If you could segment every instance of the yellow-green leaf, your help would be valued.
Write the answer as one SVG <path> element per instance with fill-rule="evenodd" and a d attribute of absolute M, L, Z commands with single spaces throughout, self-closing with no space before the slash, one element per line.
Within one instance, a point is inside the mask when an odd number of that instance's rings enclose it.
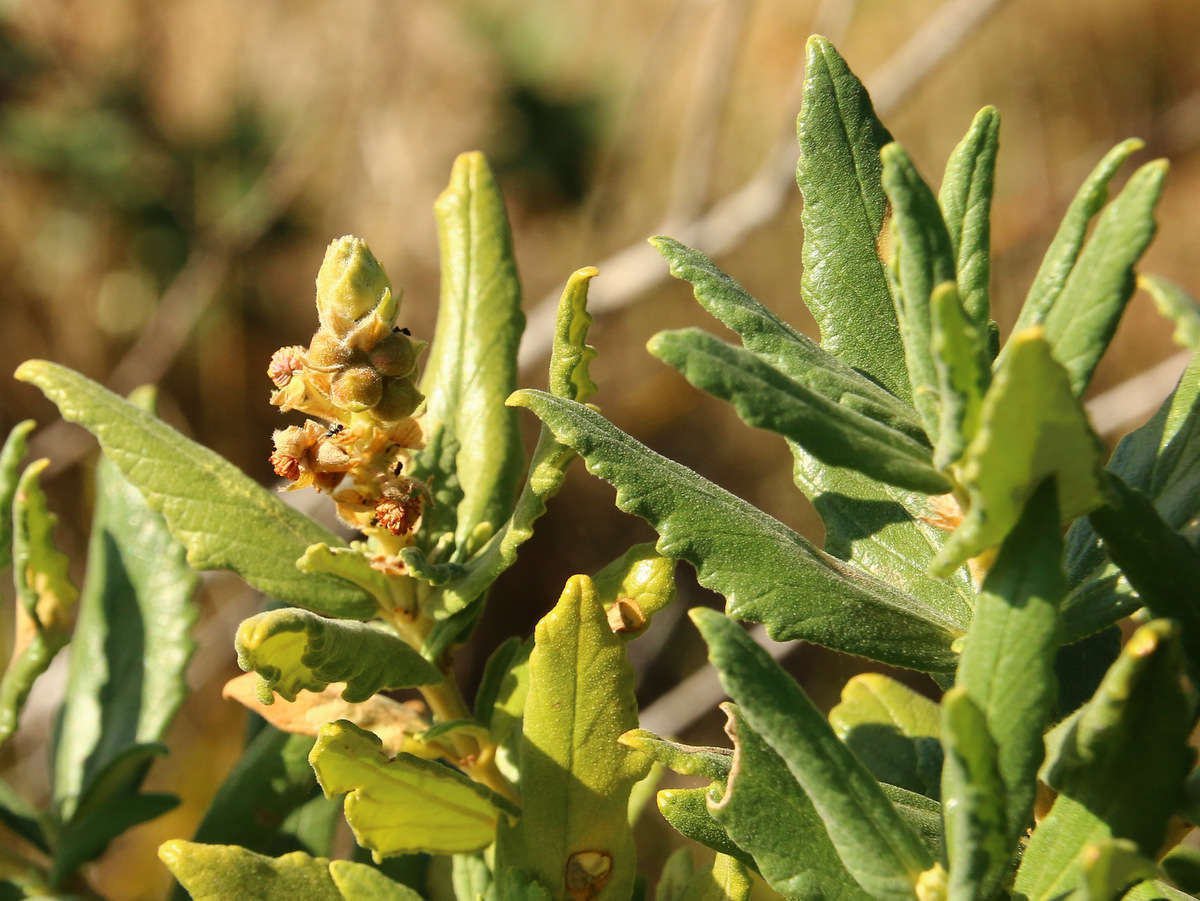
<path fill-rule="evenodd" d="M 228 901 L 233 898 L 259 901 L 345 901 L 329 872 L 329 861 L 296 851 L 274 859 L 235 845 L 209 845 L 172 839 L 159 847 L 158 856 L 195 901 Z"/>
<path fill-rule="evenodd" d="M 595 574 L 593 580 L 599 597 L 607 612 L 610 626 L 624 638 L 631 639 L 643 633 L 648 628 L 653 615 L 670 604 L 675 598 L 675 561 L 657 554 L 653 542 L 635 545 Z"/>

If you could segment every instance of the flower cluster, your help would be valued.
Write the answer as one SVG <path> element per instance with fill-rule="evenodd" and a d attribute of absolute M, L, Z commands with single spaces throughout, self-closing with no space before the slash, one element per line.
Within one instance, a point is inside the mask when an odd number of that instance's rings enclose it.
<path fill-rule="evenodd" d="M 401 538 L 413 533 L 428 495 L 427 486 L 405 474 L 413 453 L 424 445 L 421 427 L 413 417 L 424 399 L 415 385 L 418 358 L 426 345 L 395 325 L 400 303 L 379 263 L 361 238 L 346 236 L 331 242 L 316 280 L 319 327 L 307 348 L 296 345 L 280 348 L 271 358 L 267 373 L 276 388 L 270 402 L 284 411 L 299 410 L 310 417 L 304 424 L 275 431 L 271 462 L 277 474 L 290 481 L 293 488 L 309 485 L 332 496 L 343 521 L 370 534 L 383 530 Z"/>

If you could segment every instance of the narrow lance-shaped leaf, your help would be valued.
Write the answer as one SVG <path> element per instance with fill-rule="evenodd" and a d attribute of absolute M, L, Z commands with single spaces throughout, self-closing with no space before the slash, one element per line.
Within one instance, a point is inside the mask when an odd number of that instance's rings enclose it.
<path fill-rule="evenodd" d="M 974 702 L 965 688 L 957 685 L 946 693 L 942 701 L 943 717 L 942 730 L 945 753 L 942 781 L 942 794 L 945 816 L 945 838 L 949 869 L 949 898 L 953 901 L 986 901 L 994 896 L 997 886 L 1008 870 L 1012 854 L 1006 810 L 1006 787 L 1000 773 L 999 754 L 984 712 Z"/>
<path fill-rule="evenodd" d="M 185 549 L 172 538 L 161 516 L 150 509 L 139 491 L 103 456 L 96 467 L 94 513 L 88 553 L 87 573 L 70 651 L 70 666 L 56 754 L 54 796 L 61 814 L 69 816 L 84 784 L 119 751 L 132 744 L 160 741 L 186 693 L 186 668 L 194 647 L 189 631 L 197 615 L 191 599 L 199 579 L 185 561 Z M 151 405 L 150 395 L 142 393 L 140 404 Z"/>
<path fill-rule="evenodd" d="M 1200 303 L 1187 294 L 1181 287 L 1162 277 L 1149 275 L 1138 275 L 1137 286 L 1151 295 L 1159 312 L 1176 326 L 1172 337 L 1176 343 L 1195 352 L 1200 350 Z"/>
<path fill-rule="evenodd" d="M 987 106 L 977 113 L 967 133 L 948 159 L 938 197 L 954 256 L 958 291 L 970 322 L 981 330 L 987 327 L 990 306 L 989 295 L 990 261 L 990 219 L 1000 119 L 995 107 Z"/>
<path fill-rule="evenodd" d="M 12 506 L 20 471 L 20 464 L 25 455 L 28 436 L 35 426 L 34 420 L 24 420 L 16 425 L 9 433 L 0 452 L 0 570 L 7 568 L 11 563 L 12 517 Z"/>
<path fill-rule="evenodd" d="M 1098 362 L 1112 337 L 1124 308 L 1135 288 L 1134 266 L 1152 239 L 1156 228 L 1153 214 L 1165 179 L 1167 163 L 1161 160 L 1144 165 L 1136 171 L 1120 194 L 1100 215 L 1095 228 L 1058 296 L 1044 317 L 1045 333 L 1056 357 L 1068 371 L 1073 391 L 1078 395 L 1084 391 Z"/>
<path fill-rule="evenodd" d="M 843 688 L 840 702 L 830 710 L 828 720 L 838 736 L 880 781 L 933 797 L 938 797 L 942 758 L 940 742 L 940 712 L 936 703 L 895 680 L 878 673 L 864 673 L 851 678 Z"/>
<path fill-rule="evenodd" d="M 735 745 L 734 766 L 724 790 L 710 789 L 708 807 L 711 816 L 740 847 L 752 855 L 763 878 L 778 892 L 788 899 L 868 899 L 873 897 L 858 884 L 844 865 L 816 807 L 784 761 L 748 723 L 745 714 L 732 705 L 722 705 L 727 717 L 726 730 Z"/>
<path fill-rule="evenodd" d="M 945 470 L 960 459 L 979 428 L 983 399 L 990 382 L 991 372 L 985 334 L 970 322 L 962 307 L 958 293 L 953 283 L 943 283 L 935 288 L 930 301 L 932 337 L 931 341 L 939 400 L 939 426 L 933 464 L 940 470 Z"/>
<path fill-rule="evenodd" d="M 717 267 L 707 256 L 670 238 L 659 236 L 649 241 L 669 262 L 671 275 L 692 283 L 695 298 L 712 315 L 738 334 L 746 348 L 773 368 L 827 398 L 919 441 L 927 441 L 919 419 L 909 405 L 796 330 L 748 293 L 744 287 Z"/>
<path fill-rule="evenodd" d="M 943 546 L 932 564 L 934 574 L 943 574 L 975 555 L 1000 543 L 1017 521 L 1027 501 L 1041 482 L 1052 475 L 1056 481 L 1061 518 L 1069 519 L 1095 508 L 1103 501 L 1099 480 L 1102 448 L 1070 386 L 1066 371 L 1054 358 L 1040 327 L 1013 336 L 981 407 L 980 426 L 961 461 L 959 480 L 967 492 L 969 505 L 961 524 Z"/>
<path fill-rule="evenodd" d="M 497 847 L 497 867 L 527 870 L 558 899 L 574 895 L 600 899 L 624 899 L 631 893 L 636 872 L 635 848 L 626 810 L 630 789 L 649 769 L 650 759 L 616 742 L 618 737 L 636 725 L 635 680 L 620 638 L 612 632 L 591 578 L 574 575 L 567 583 L 556 607 L 538 623 L 530 665 L 530 689 L 525 708 L 520 764 L 523 791 L 521 819 L 512 825 L 501 823 Z"/>
<path fill-rule="evenodd" d="M 267 704 L 273 691 L 292 702 L 301 689 L 320 693 L 330 682 L 347 682 L 342 698 L 350 702 L 363 702 L 378 691 L 442 682 L 442 672 L 397 635 L 367 624 L 326 619 L 304 610 L 286 608 L 267 611 L 244 620 L 239 627 L 236 640 L 239 666 L 246 671 L 254 670 L 260 675 L 259 698 Z"/>
<path fill-rule="evenodd" d="M 955 260 L 949 236 L 936 199 L 901 146 L 893 142 L 882 149 L 882 183 L 893 208 L 891 224 L 893 281 L 891 285 L 915 405 L 928 435 L 937 435 L 939 427 L 937 376 L 931 351 L 932 333 L 930 299 L 935 286 L 955 279 Z"/>
<path fill-rule="evenodd" d="M 1200 492 L 1200 372 L 1200 354 L 1196 354 L 1183 374 L 1176 388 L 1147 423 L 1121 439 L 1105 469 L 1154 502 L 1154 509 L 1172 530 L 1185 529 L 1195 516 L 1195 498 Z M 1106 556 L 1099 536 L 1086 518 L 1074 522 L 1067 536 L 1067 571 L 1074 588 L 1063 606 L 1063 640 L 1075 640 L 1103 628 L 1141 607 L 1141 601 L 1119 569 Z"/>
<path fill-rule="evenodd" d="M 802 106 L 798 121 L 799 161 L 796 180 L 804 199 L 802 223 L 804 227 L 802 297 L 821 328 L 822 347 L 850 365 L 869 374 L 900 399 L 912 398 L 902 347 L 897 335 L 897 323 L 878 247 L 884 243 L 889 204 L 881 186 L 880 151 L 892 138 L 876 117 L 868 93 L 827 39 L 816 35 L 808 40 Z"/>
<path fill-rule="evenodd" d="M 480 850 L 493 842 L 500 813 L 517 814 L 517 809 L 497 795 L 453 769 L 403 753 L 390 760 L 382 753 L 378 738 L 348 722 L 340 721 L 324 726 L 308 760 L 328 798 L 346 792 L 345 814 L 359 844 L 371 850 L 376 862 L 390 855 L 422 852 L 440 854 Z"/>
<path fill-rule="evenodd" d="M 536 391 L 520 391 L 509 402 L 529 407 L 552 429 L 557 439 L 578 449 L 592 472 L 617 486 L 617 507 L 645 518 L 659 533 L 658 552 L 693 564 L 701 584 L 725 595 L 730 616 L 764 623 L 775 640 L 800 638 L 883 661 L 930 671 L 951 670 L 957 661 L 949 645 L 966 627 L 941 610 L 928 606 L 851 566 L 822 553 L 786 526 L 680 465 L 649 450 L 586 407 Z"/>
<path fill-rule="evenodd" d="M 791 677 L 736 623 L 714 611 L 695 607 L 690 613 L 708 644 L 710 657 L 728 694 L 737 702 L 748 724 L 765 739 L 812 801 L 844 866 L 871 898 L 911 899 L 920 874 L 934 863 L 927 849 L 889 801 L 876 780 L 835 735 L 828 723 Z"/>
<path fill-rule="evenodd" d="M 650 352 L 681 372 L 694 386 L 732 404 L 745 423 L 777 433 L 799 444 L 827 464 L 855 469 L 883 482 L 931 494 L 949 492 L 952 483 L 934 470 L 928 446 L 827 398 L 777 370 L 748 351 L 731 346 L 696 328 L 658 333 L 648 344 Z"/>
<path fill-rule="evenodd" d="M 1058 607 L 1066 590 L 1061 568 L 1061 545 L 1057 496 L 1053 479 L 1040 484 L 1026 506 L 1018 523 L 1002 545 L 980 591 L 971 628 L 966 637 L 956 681 L 978 709 L 996 746 L 996 761 L 1004 788 L 1004 827 L 1005 853 L 1001 861 L 991 854 L 982 898 L 995 889 L 1003 876 L 1009 852 L 1015 850 L 1032 817 L 1038 770 L 1043 758 L 1043 733 L 1054 709 L 1056 694 L 1054 663 L 1057 646 Z"/>
<path fill-rule="evenodd" d="M 1108 184 L 1127 159 L 1145 145 L 1140 139 L 1127 139 L 1110 150 L 1085 180 L 1070 204 L 1036 274 L 1013 330 L 1013 334 L 1041 323 L 1057 299 L 1075 266 L 1091 220 L 1106 202 Z"/>
<path fill-rule="evenodd" d="M 440 587 L 438 615 L 452 614 L 476 600 L 499 575 L 515 562 L 518 548 L 533 535 L 534 522 L 546 511 L 546 503 L 561 487 L 567 467 L 575 457 L 574 451 L 556 442 L 544 427 L 539 435 L 527 477 L 511 516 L 465 566 L 460 574 Z M 584 402 L 597 390 L 587 369 L 596 352 L 585 341 L 592 320 L 586 309 L 588 284 L 599 273 L 593 266 L 573 272 L 566 285 L 559 304 L 551 353 L 549 384 L 553 394 Z M 400 555 L 409 564 L 414 559 L 411 552 Z"/>
<path fill-rule="evenodd" d="M 57 519 L 49 510 L 38 478 L 50 461 L 43 459 L 29 465 L 20 476 L 14 496 L 12 555 L 14 583 L 17 597 L 16 614 L 16 633 L 11 657 L 0 681 L 0 746 L 15 732 L 20 714 L 34 682 L 47 668 L 56 654 L 68 642 L 78 593 L 68 576 L 68 558 L 54 545 L 53 532 Z"/>
<path fill-rule="evenodd" d="M 1014 888 L 1032 901 L 1046 901 L 1079 886 L 1086 847 L 1113 838 L 1131 839 L 1145 856 L 1155 857 L 1163 840 L 1168 820 L 1176 809 L 1194 752 L 1187 746 L 1194 706 L 1182 683 L 1182 665 L 1177 626 L 1166 620 L 1155 620 L 1136 630 L 1092 699 L 1055 730 L 1055 740 L 1046 744 L 1054 750 L 1041 771 L 1042 780 L 1060 792 L 1051 810 L 1035 830 L 1023 857 Z"/>
<path fill-rule="evenodd" d="M 376 603 L 359 589 L 336 577 L 305 575 L 296 569 L 295 562 L 312 543 L 340 544 L 337 537 L 293 509 L 214 452 L 190 440 L 156 418 L 72 370 L 44 361 L 29 361 L 18 367 L 16 378 L 37 385 L 57 406 L 65 419 L 81 424 L 95 435 L 107 455 L 144 496 L 149 507 L 162 514 L 172 535 L 188 550 L 188 563 L 198 569 L 232 569 L 256 589 L 326 615 L 365 619 L 375 614 Z"/>
<path fill-rule="evenodd" d="M 708 808 L 709 792 L 723 788 L 719 783 L 705 788 L 659 790 L 656 796 L 657 807 L 664 820 L 683 836 L 715 851 L 733 856 L 751 868 L 757 869 L 757 864 L 752 856 L 737 845 L 721 825 L 716 822 Z"/>
<path fill-rule="evenodd" d="M 502 403 L 516 385 L 516 354 L 525 319 L 520 308 L 521 292 L 503 200 L 486 160 L 481 153 L 466 153 L 456 159 L 449 184 L 435 203 L 441 258 L 441 293 L 434 339 L 420 387 L 427 399 L 424 421 L 434 447 L 448 455 L 439 461 L 422 454 L 421 474 L 435 482 L 454 476 L 460 495 L 449 521 L 435 511 L 430 523 L 455 533 L 454 561 L 466 560 L 476 529 L 484 525 L 495 531 L 511 512 L 523 458 L 516 418 Z"/>

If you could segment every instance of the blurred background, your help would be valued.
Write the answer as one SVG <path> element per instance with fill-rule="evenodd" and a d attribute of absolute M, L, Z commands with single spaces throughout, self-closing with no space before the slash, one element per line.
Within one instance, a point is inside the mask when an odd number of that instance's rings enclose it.
<path fill-rule="evenodd" d="M 267 401 L 266 361 L 280 344 L 306 343 L 314 327 L 313 280 L 328 240 L 348 232 L 365 237 L 405 296 L 402 323 L 430 338 L 439 288 L 432 206 L 459 151 L 485 150 L 505 192 L 530 320 L 520 383 L 545 386 L 546 311 L 572 270 L 593 263 L 597 401 L 616 424 L 820 541 L 820 523 L 790 480 L 790 457 L 781 439 L 751 430 L 644 352 L 654 331 L 695 324 L 717 329 L 643 240 L 664 231 L 706 250 L 765 304 L 816 337 L 799 295 L 800 199 L 794 183 L 794 125 L 807 35 L 826 32 L 870 86 L 888 127 L 935 186 L 945 158 L 981 105 L 996 104 L 1003 119 L 993 223 L 993 313 L 1005 335 L 1069 197 L 1103 152 L 1128 135 L 1147 141 L 1137 162 L 1165 155 L 1172 162 L 1156 239 L 1143 266 L 1200 295 L 1195 212 L 1200 194 L 1200 5 L 1193 0 L 567 0 L 30 0 L 6 0 L 0 14 L 0 432 L 29 416 L 41 424 L 30 453 L 52 457 L 51 498 L 61 517 L 60 543 L 81 566 L 88 525 L 88 467 L 95 446 L 31 389 L 7 375 L 26 357 L 43 357 L 71 366 L 119 391 L 156 381 L 165 419 L 269 485 L 270 432 L 282 423 Z M 259 603 L 235 578 L 207 579 L 189 702 L 176 721 L 171 756 L 150 779 L 186 796 L 182 808 L 123 837 L 97 867 L 95 884 L 113 899 L 159 898 L 170 880 L 152 852 L 162 839 L 188 836 L 241 746 L 244 714 L 218 690 L 236 672 L 232 631 Z M 520 562 L 498 585 L 462 674 L 472 684 L 488 650 L 509 634 L 526 634 L 573 572 L 591 572 L 651 531 L 612 507 L 612 491 L 577 467 Z M 1137 295 L 1090 391 L 1107 442 L 1149 415 L 1181 369 L 1168 327 L 1145 295 Z M 644 707 L 700 664 L 702 653 L 689 628 L 664 615 L 652 634 L 635 645 Z M 58 696 L 46 678 L 0 768 L 36 795 L 45 784 L 44 735 Z M 788 659 L 819 703 L 829 706 L 856 663 L 804 646 Z M 721 743 L 720 714 L 686 725 L 685 739 Z M 657 854 L 671 842 L 651 811 L 641 840 Z M 681 568 L 685 603 L 717 603 Z M 1111 392 L 1149 370 L 1133 391 Z"/>

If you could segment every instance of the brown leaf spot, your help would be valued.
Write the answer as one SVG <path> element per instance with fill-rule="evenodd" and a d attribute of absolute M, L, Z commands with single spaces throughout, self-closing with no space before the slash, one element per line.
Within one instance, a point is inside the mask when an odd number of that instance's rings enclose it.
<path fill-rule="evenodd" d="M 586 850 L 574 853 L 569 857 L 565 868 L 564 881 L 567 892 L 574 901 L 589 901 L 597 895 L 611 877 L 612 867 L 612 855 L 606 852 L 595 850 Z"/>

